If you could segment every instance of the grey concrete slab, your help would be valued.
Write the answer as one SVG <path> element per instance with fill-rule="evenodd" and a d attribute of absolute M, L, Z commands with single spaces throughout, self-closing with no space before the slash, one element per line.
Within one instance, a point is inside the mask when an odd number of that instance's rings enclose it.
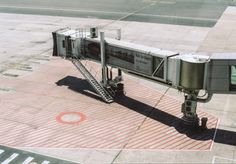
<path fill-rule="evenodd" d="M 186 25 L 209 27 L 213 26 L 221 15 L 225 8 L 230 5 L 235 6 L 236 2 L 234 1 L 223 0 L 221 1 L 204 0 L 199 1 L 175 0 L 166 1 L 160 0 L 156 1 L 148 0 L 132 0 L 128 1 L 122 0 L 115 0 L 111 1 L 107 0 L 98 1 L 92 0 L 86 1 L 78 0 L 80 1 L 72 0 L 66 1 L 58 3 L 58 2 L 54 0 L 50 0 L 41 2 L 35 2 L 26 0 L 22 0 L 12 1 L 2 0 L 0 3 L 0 12 L 11 13 L 32 14 L 47 15 L 60 16 L 79 17 L 90 18 L 111 19 L 115 20 L 120 19 L 127 21 L 149 22 L 169 24 Z"/>
<path fill-rule="evenodd" d="M 199 48 L 198 51 L 207 52 L 211 53 L 214 52 L 235 52 L 236 50 L 235 41 L 236 43 L 236 23 L 235 19 L 236 15 L 236 12 L 234 7 L 228 7 L 221 17 L 218 21 L 214 28 L 210 31 L 204 41 Z"/>

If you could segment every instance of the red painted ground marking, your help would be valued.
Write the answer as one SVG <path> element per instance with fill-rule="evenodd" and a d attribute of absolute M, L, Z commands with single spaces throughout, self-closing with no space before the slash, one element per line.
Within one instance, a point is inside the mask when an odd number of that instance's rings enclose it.
<path fill-rule="evenodd" d="M 86 116 L 83 114 L 79 112 L 63 112 L 56 117 L 57 122 L 65 124 L 78 124 L 86 119 Z M 73 115 L 76 117 L 78 117 L 78 120 L 73 121 L 72 119 L 72 121 L 68 120 L 64 120 L 63 117 L 66 117 L 70 115 L 74 116 Z"/>
<path fill-rule="evenodd" d="M 2 143 L 14 146 L 29 147 L 79 148 L 106 148 L 119 149 L 125 146 L 126 149 L 138 149 L 179 150 L 209 150 L 212 145 L 213 133 L 199 134 L 187 136 L 185 129 L 178 126 L 178 122 L 169 120 L 175 117 L 180 119 L 182 114 L 180 109 L 182 102 L 168 96 L 164 96 L 158 104 L 157 103 L 163 93 L 159 92 L 137 82 L 125 78 L 125 86 L 126 96 L 133 99 L 138 102 L 131 105 L 130 110 L 126 103 L 120 104 L 115 103 L 108 105 L 85 96 L 79 93 L 75 93 L 66 88 L 60 88 L 56 87 L 52 92 L 41 97 L 37 96 L 42 93 L 40 89 L 31 94 L 25 95 L 31 98 L 32 95 L 38 97 L 47 104 L 48 98 L 53 100 L 54 102 L 44 106 L 40 104 L 28 103 L 26 99 L 21 99 L 23 90 L 12 96 L 5 95 L 1 98 L 8 103 L 14 99 L 17 106 L 28 105 L 27 109 L 16 110 L 11 107 L 5 107 L 13 109 L 11 111 L 0 109 L 4 116 L 8 116 L 12 120 L 16 120 L 19 122 L 8 122 L 5 120 L 0 120 L 0 134 Z M 210 129 L 216 128 L 217 118 L 198 109 L 198 117 L 208 117 L 207 127 Z M 90 119 L 77 126 L 66 126 L 66 124 L 72 124 L 76 125 L 85 119 L 76 112 L 67 112 L 70 111 L 76 111 L 81 108 L 80 114 L 84 113 Z M 58 77 L 59 67 L 55 74 L 50 74 L 50 83 L 57 81 L 62 77 Z M 142 125 L 141 124 L 146 117 L 148 113 L 138 113 L 142 110 L 146 111 L 146 107 L 152 109 L 151 117 L 146 119 Z M 32 81 L 38 81 L 38 73 L 31 76 Z M 163 117 L 167 116 L 166 122 L 158 119 Z M 84 78 L 77 73 L 73 76 Z M 139 102 L 148 105 L 139 106 Z M 16 128 L 21 122 L 25 126 L 20 126 Z M 60 67 L 62 61 L 58 60 Z M 73 100 L 67 98 L 74 96 Z M 31 88 L 26 87 L 27 92 Z M 135 107 L 140 108 L 136 112 Z M 53 60 L 53 65 L 57 62 Z M 58 115 L 56 120 L 54 115 Z M 11 131 L 11 133 L 6 133 L 6 131 Z M 58 124 L 58 122 L 62 123 L 65 125 Z M 44 70 L 41 74 L 45 74 Z M 97 64 L 91 63 L 95 66 Z"/>

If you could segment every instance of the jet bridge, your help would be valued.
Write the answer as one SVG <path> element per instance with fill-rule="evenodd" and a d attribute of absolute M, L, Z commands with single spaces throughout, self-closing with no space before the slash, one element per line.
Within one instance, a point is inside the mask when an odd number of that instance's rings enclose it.
<path fill-rule="evenodd" d="M 232 94 L 236 93 L 236 53 L 229 53 L 213 54 L 210 57 L 196 54 L 180 54 L 176 52 L 140 45 L 114 39 L 104 37 L 104 33 L 100 32 L 99 38 L 97 28 L 92 28 L 88 31 L 83 29 L 73 30 L 67 28 L 53 32 L 54 46 L 54 50 L 53 55 L 62 57 L 71 60 L 88 81 L 106 102 L 112 102 L 112 98 L 122 91 L 123 87 L 122 80 L 122 71 L 139 76 L 146 79 L 150 79 L 158 83 L 177 89 L 185 94 L 185 100 L 182 106 L 183 120 L 188 125 L 199 125 L 199 120 L 196 112 L 197 106 L 197 102 L 209 102 L 213 94 L 217 93 Z M 102 82 L 94 82 L 95 80 L 90 73 L 82 64 L 80 60 L 92 60 L 101 63 L 102 75 Z M 118 76 L 114 78 L 112 76 L 112 72 L 108 70 L 112 68 L 118 68 Z M 203 91 L 205 95 L 200 95 Z M 202 120 L 202 125 L 204 124 L 204 120 Z"/>

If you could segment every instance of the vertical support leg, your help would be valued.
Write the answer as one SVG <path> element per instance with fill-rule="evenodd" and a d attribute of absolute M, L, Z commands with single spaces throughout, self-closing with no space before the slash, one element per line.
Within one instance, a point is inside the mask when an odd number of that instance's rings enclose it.
<path fill-rule="evenodd" d="M 184 124 L 191 126 L 199 126 L 199 119 L 196 112 L 197 106 L 197 95 L 195 94 L 187 94 L 185 97 L 185 101 L 182 105 L 182 110 L 183 116 L 182 118 L 184 122 Z"/>
<path fill-rule="evenodd" d="M 118 70 L 118 76 L 121 77 L 122 77 L 122 72 L 119 68 Z"/>
<path fill-rule="evenodd" d="M 112 80 L 113 78 L 112 68 L 111 70 L 110 68 L 110 75 L 109 80 Z"/>
<path fill-rule="evenodd" d="M 119 40 L 121 40 L 121 29 L 117 29 L 117 35 L 116 39 Z"/>
<path fill-rule="evenodd" d="M 108 74 L 107 75 L 108 71 L 107 73 L 106 62 L 105 49 L 105 45 L 104 32 L 100 32 L 100 41 L 101 57 L 102 73 L 102 82 L 104 86 L 107 86 L 108 82 L 108 78 L 107 80 Z"/>
<path fill-rule="evenodd" d="M 117 29 L 117 35 L 116 39 L 119 40 L 121 40 L 121 29 Z M 118 78 L 119 76 L 122 80 L 122 72 L 119 68 L 118 70 Z"/>
<path fill-rule="evenodd" d="M 55 32 L 52 33 L 53 39 L 53 56 L 59 56 L 57 44 L 57 33 Z"/>

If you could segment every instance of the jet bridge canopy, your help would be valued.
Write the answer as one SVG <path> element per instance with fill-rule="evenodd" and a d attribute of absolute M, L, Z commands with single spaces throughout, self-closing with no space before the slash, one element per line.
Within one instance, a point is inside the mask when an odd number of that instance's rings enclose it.
<path fill-rule="evenodd" d="M 174 52 L 146 46 L 129 43 L 112 39 L 106 39 L 105 46 L 106 64 L 112 67 L 118 68 L 126 71 L 142 75 L 143 76 L 150 76 L 155 79 L 165 82 L 167 82 L 168 69 L 167 68 L 168 62 L 167 58 L 178 55 L 178 53 Z M 101 60 L 100 42 L 99 39 L 89 38 L 84 38 L 82 42 L 82 49 L 80 55 L 88 59 L 94 60 L 100 62 Z"/>
<path fill-rule="evenodd" d="M 216 54 L 212 54 L 210 64 L 209 62 L 208 70 L 208 74 L 207 78 L 208 84 L 207 89 L 209 92 L 216 93 L 236 93 L 236 53 L 214 53 Z"/>

